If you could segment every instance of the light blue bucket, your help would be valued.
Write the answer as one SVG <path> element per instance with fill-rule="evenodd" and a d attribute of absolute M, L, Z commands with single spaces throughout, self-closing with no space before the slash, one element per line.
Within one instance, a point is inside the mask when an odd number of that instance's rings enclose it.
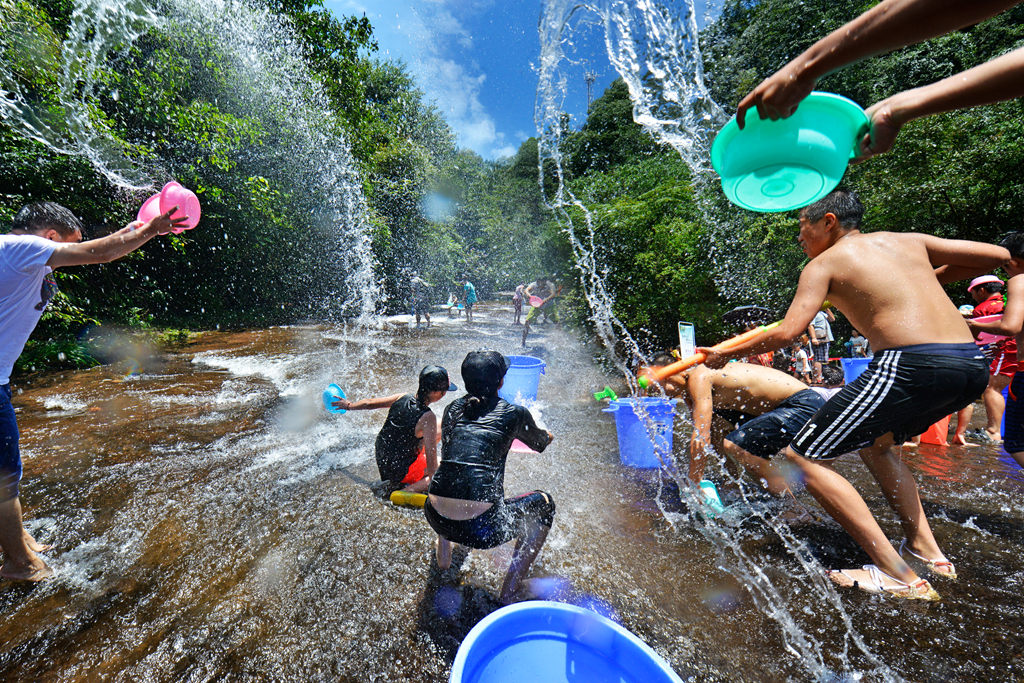
<path fill-rule="evenodd" d="M 613 413 L 615 417 L 621 464 L 636 468 L 660 468 L 663 460 L 669 464 L 673 441 L 673 424 L 676 400 L 657 397 L 615 399 L 602 411 Z M 651 432 L 648 431 L 647 422 L 651 423 Z"/>
<path fill-rule="evenodd" d="M 543 360 L 529 356 L 518 356 L 513 355 L 505 357 L 510 361 L 510 366 L 505 376 L 503 385 L 498 392 L 499 396 L 509 402 L 522 405 L 525 400 L 533 401 L 537 400 L 540 375 L 545 373 L 546 364 Z"/>
<path fill-rule="evenodd" d="M 850 384 L 861 374 L 866 370 L 872 359 L 873 358 L 842 358 L 841 361 L 844 373 L 845 383 Z"/>
<path fill-rule="evenodd" d="M 547 601 L 529 601 L 508 606 L 493 612 L 474 626 L 460 646 L 453 664 L 449 683 L 583 683 L 612 681 L 626 683 L 683 683 L 662 657 L 630 631 L 601 615 L 577 606 Z"/>

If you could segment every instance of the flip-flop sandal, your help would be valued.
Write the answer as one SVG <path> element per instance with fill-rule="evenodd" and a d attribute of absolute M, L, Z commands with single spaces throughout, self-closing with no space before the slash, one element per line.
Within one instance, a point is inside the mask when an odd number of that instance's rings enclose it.
<path fill-rule="evenodd" d="M 924 564 L 928 570 L 936 576 L 946 579 L 953 580 L 957 580 L 957 574 L 953 563 L 945 559 L 935 560 L 931 560 L 917 554 L 907 547 L 907 541 L 905 538 L 901 543 L 899 550 L 900 557 L 905 557 L 906 552 L 912 557 Z M 948 567 L 948 571 L 939 571 L 939 568 L 945 568 Z"/>
<path fill-rule="evenodd" d="M 828 572 L 829 576 L 833 574 L 840 574 L 853 583 L 851 587 L 870 593 L 886 594 L 900 599 L 937 601 L 941 598 L 926 579 L 920 579 L 910 584 L 905 583 L 883 572 L 875 564 L 863 565 L 862 569 L 868 572 L 869 580 L 863 581 L 857 580 L 842 570 Z M 885 586 L 885 578 L 898 585 Z"/>
<path fill-rule="evenodd" d="M 970 435 L 979 441 L 985 444 L 1001 444 L 1003 440 L 994 438 L 984 429 L 980 429 Z"/>

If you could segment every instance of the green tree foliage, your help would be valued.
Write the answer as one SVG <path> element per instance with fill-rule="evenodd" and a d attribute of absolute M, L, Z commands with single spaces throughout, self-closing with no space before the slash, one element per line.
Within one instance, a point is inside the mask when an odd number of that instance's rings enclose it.
<path fill-rule="evenodd" d="M 479 296 L 486 297 L 498 290 L 510 290 L 543 274 L 565 276 L 567 264 L 561 257 L 560 236 L 543 201 L 538 181 L 537 140 L 530 138 L 523 142 L 513 158 L 490 163 L 469 150 L 462 150 L 440 167 L 431 182 L 431 194 L 449 204 L 450 214 L 444 217 L 438 216 L 429 224 L 430 243 L 440 248 L 439 252 L 429 252 L 422 269 L 449 289 L 464 275 L 476 285 Z"/>
<path fill-rule="evenodd" d="M 333 286 L 331 262 L 337 242 L 326 207 L 336 200 L 318 176 L 321 168 L 295 156 L 311 133 L 341 147 L 350 142 L 370 206 L 370 220 L 383 273 L 394 265 L 394 253 L 416 253 L 427 238 L 420 202 L 436 165 L 454 154 L 454 136 L 434 107 L 426 103 L 403 65 L 369 59 L 376 47 L 366 18 L 335 18 L 319 0 L 269 0 L 294 33 L 304 65 L 315 81 L 294 96 L 325 108 L 319 121 L 297 121 L 287 107 L 260 107 L 248 84 L 251 77 L 238 55 L 225 53 L 212 31 L 169 23 L 139 38 L 126 50 L 109 53 L 99 75 L 99 95 L 83 90 L 93 123 L 129 161 L 164 172 L 197 191 L 204 207 L 201 228 L 176 237 L 160 238 L 115 264 L 60 271 L 62 294 L 45 317 L 35 336 L 67 360 L 66 342 L 92 320 L 137 326 L 262 324 L 306 318 Z M 130 221 L 145 195 L 115 188 L 83 158 L 61 154 L 38 142 L 27 140 L 0 120 L 0 221 L 7 224 L 20 205 L 45 198 L 70 206 L 82 219 L 91 238 L 106 234 Z M 61 42 L 69 27 L 74 4 L 67 0 L 0 0 L 0 86 L 22 93 L 38 115 L 58 126 L 64 113 L 57 97 Z"/>
<path fill-rule="evenodd" d="M 579 177 L 593 171 L 602 172 L 622 164 L 636 161 L 641 157 L 650 155 L 659 150 L 660 146 L 644 129 L 633 121 L 633 107 L 626 84 L 620 77 L 614 81 L 602 95 L 591 104 L 586 121 L 580 131 L 569 136 L 564 145 L 563 152 L 571 177 Z"/>
<path fill-rule="evenodd" d="M 672 153 L 666 153 L 617 167 L 605 173 L 592 174 L 578 182 L 579 195 L 588 197 L 587 205 L 593 216 L 595 257 L 606 269 L 605 286 L 614 296 L 613 313 L 635 333 L 650 342 L 653 348 L 675 345 L 677 320 L 700 321 L 702 340 L 720 331 L 715 322 L 722 312 L 712 273 L 708 266 L 712 246 L 696 203 L 688 167 Z"/>

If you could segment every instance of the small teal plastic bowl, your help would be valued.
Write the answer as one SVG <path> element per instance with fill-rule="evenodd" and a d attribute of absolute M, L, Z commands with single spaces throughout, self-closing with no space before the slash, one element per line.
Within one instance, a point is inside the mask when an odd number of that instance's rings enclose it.
<path fill-rule="evenodd" d="M 344 409 L 337 408 L 332 405 L 333 400 L 346 398 L 344 391 L 336 384 L 332 383 L 327 387 L 323 393 L 323 402 L 324 406 L 330 413 L 343 414 L 348 412 Z"/>
<path fill-rule="evenodd" d="M 814 92 L 801 102 L 793 116 L 776 121 L 760 119 L 755 109 L 747 111 L 745 127 L 741 132 L 734 116 L 717 135 L 711 149 L 711 164 L 720 175 L 724 193 L 733 204 L 756 212 L 779 212 L 801 208 L 825 196 L 839 184 L 851 158 L 855 157 L 858 135 L 869 122 L 864 110 L 852 100 L 831 93 Z"/>

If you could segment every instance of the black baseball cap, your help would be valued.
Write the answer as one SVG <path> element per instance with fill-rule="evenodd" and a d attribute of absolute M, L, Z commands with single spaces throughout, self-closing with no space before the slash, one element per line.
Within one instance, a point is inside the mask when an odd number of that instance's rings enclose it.
<path fill-rule="evenodd" d="M 428 365 L 422 369 L 419 378 L 419 385 L 421 389 L 425 389 L 429 391 L 457 391 L 458 389 L 456 385 L 450 381 L 448 370 L 440 366 L 432 365 Z"/>
<path fill-rule="evenodd" d="M 481 350 L 470 352 L 463 361 L 461 368 L 461 373 L 466 386 L 466 390 L 471 394 L 479 396 L 486 396 L 496 392 L 510 365 L 508 359 L 498 352 Z"/>

